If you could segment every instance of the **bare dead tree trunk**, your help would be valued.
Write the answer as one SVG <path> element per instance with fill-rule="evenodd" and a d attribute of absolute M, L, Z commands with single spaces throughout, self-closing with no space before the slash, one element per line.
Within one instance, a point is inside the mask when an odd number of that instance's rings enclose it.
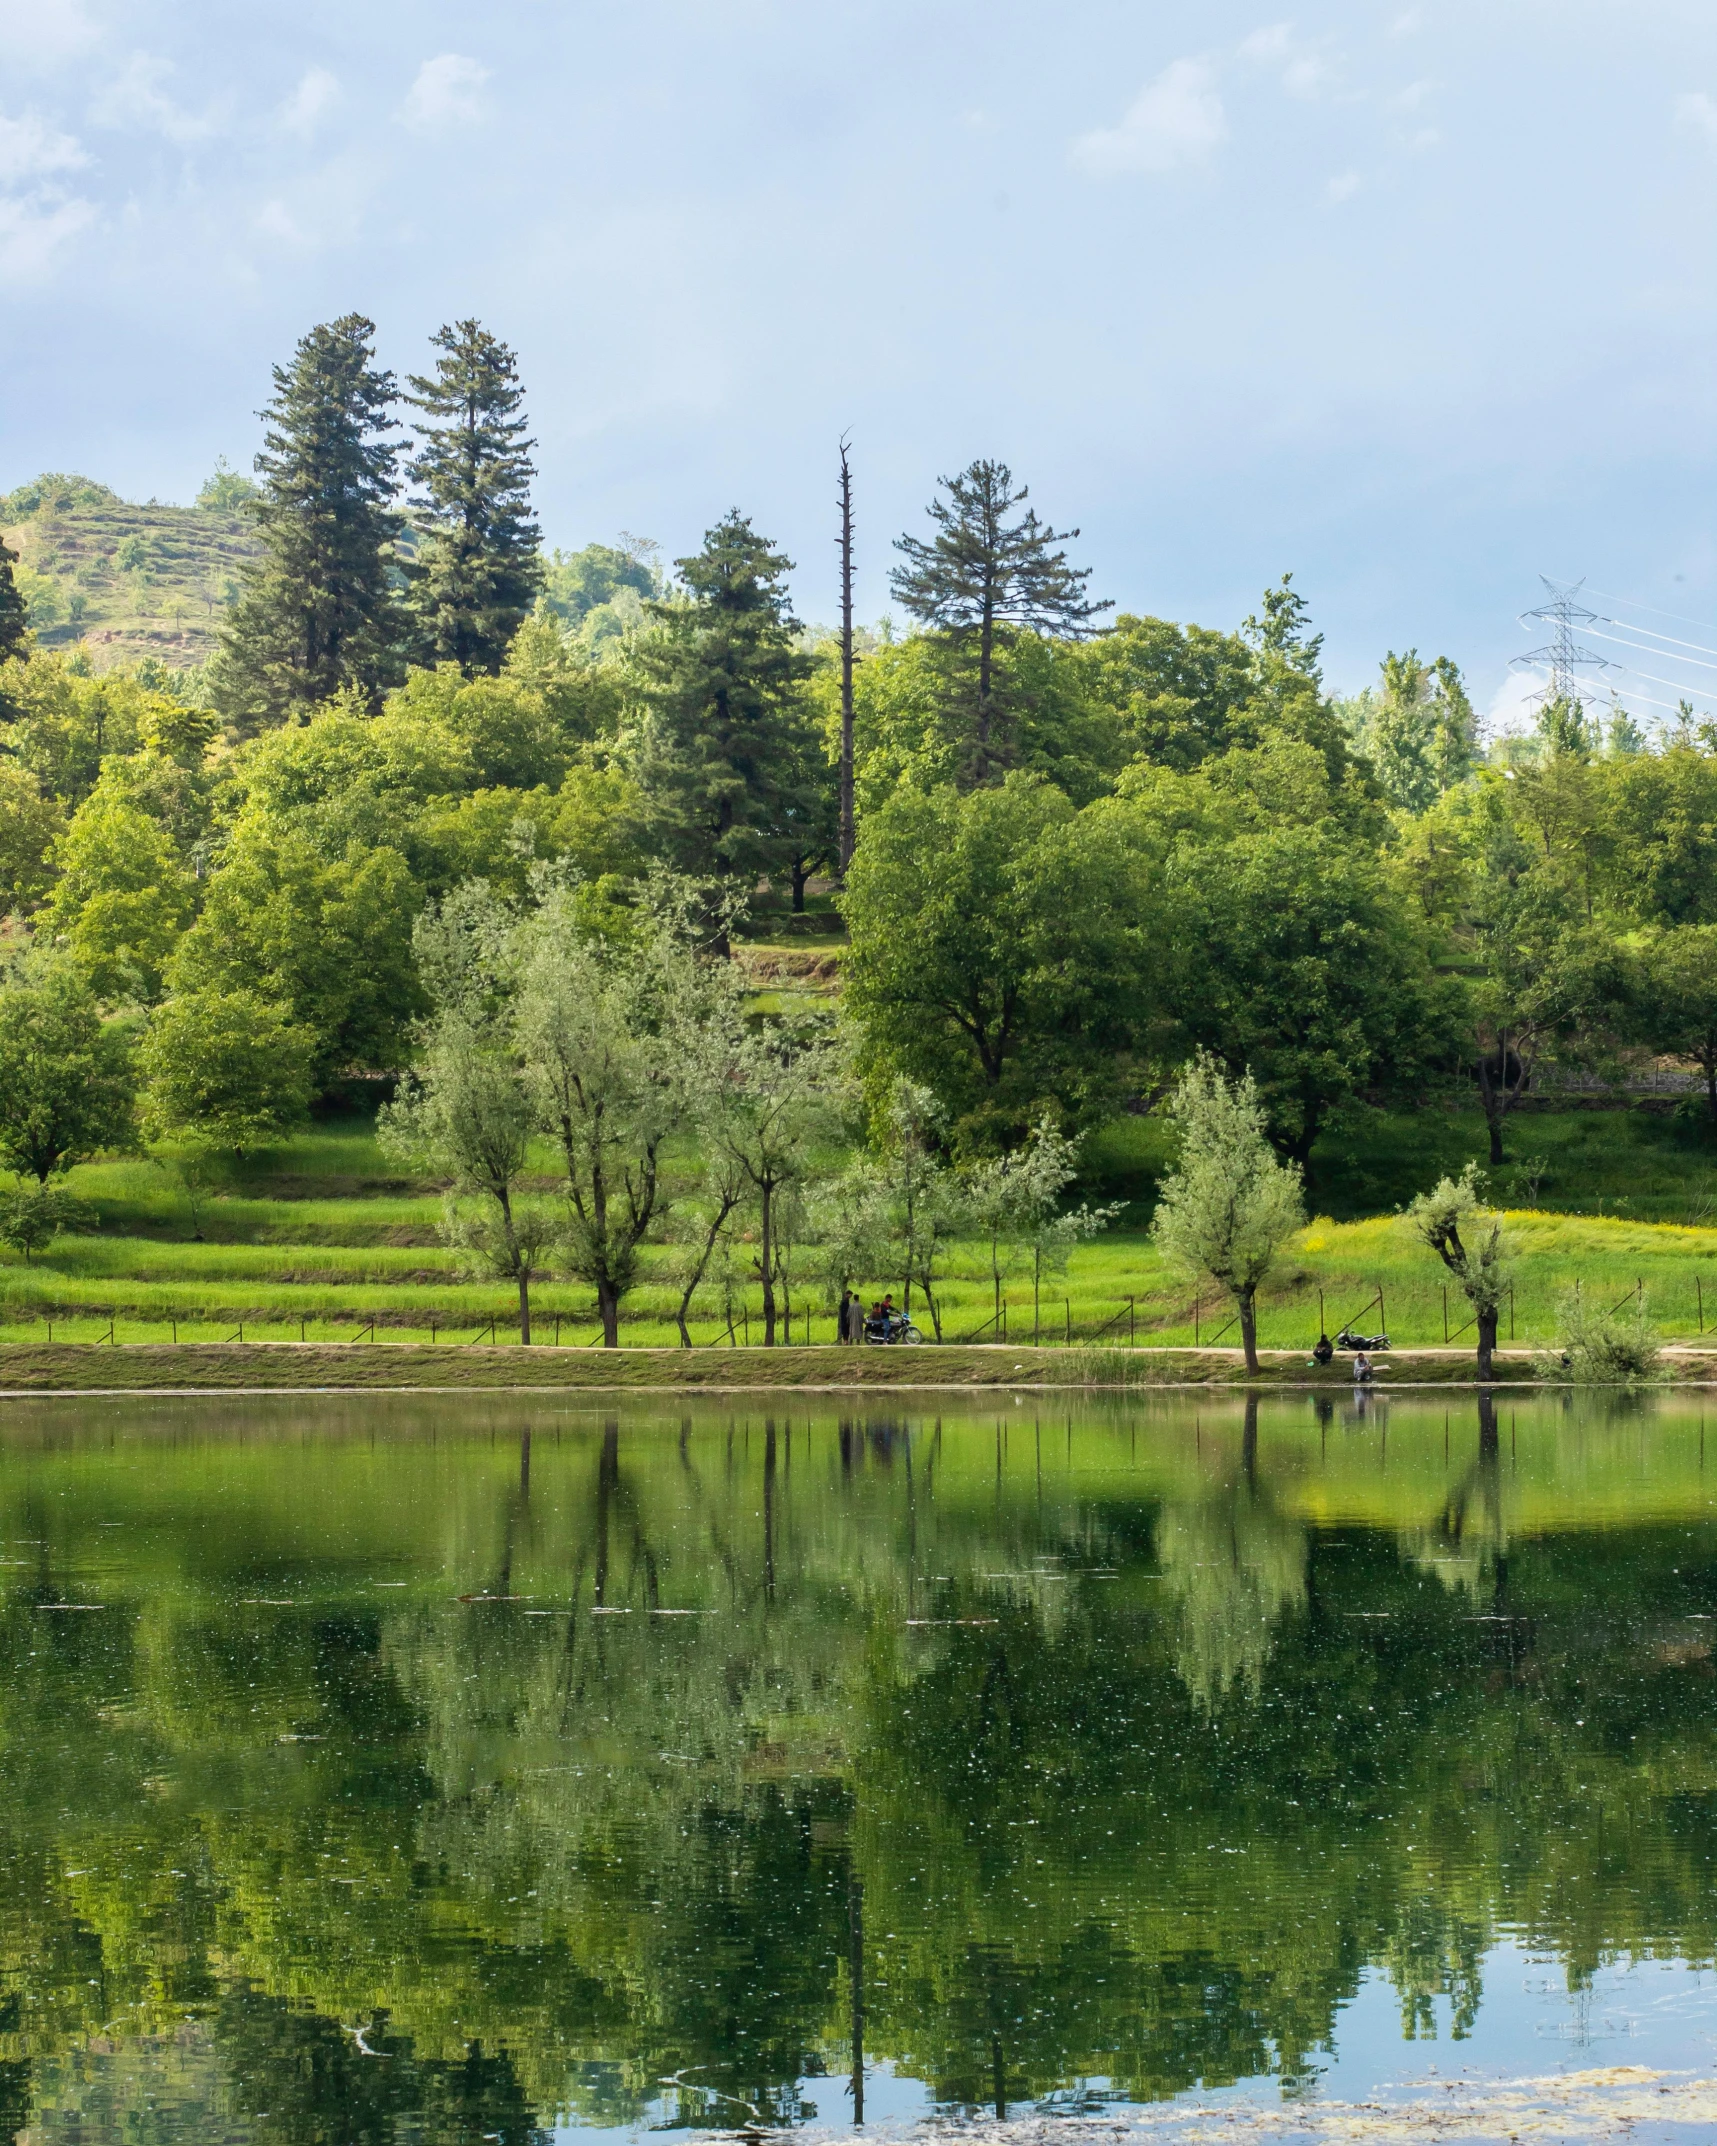
<path fill-rule="evenodd" d="M 841 729 L 840 740 L 838 870 L 843 881 L 857 844 L 854 804 L 854 701 L 853 530 L 851 474 L 847 438 L 840 442 L 840 493 L 841 531 L 838 543 L 841 567 Z"/>

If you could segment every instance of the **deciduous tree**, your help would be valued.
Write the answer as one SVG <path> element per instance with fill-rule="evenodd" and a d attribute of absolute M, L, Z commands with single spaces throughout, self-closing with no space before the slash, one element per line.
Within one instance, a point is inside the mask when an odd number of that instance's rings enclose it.
<path fill-rule="evenodd" d="M 150 1136 L 181 1141 L 236 1156 L 279 1139 L 303 1121 L 308 1108 L 314 1039 L 276 1007 L 252 992 L 204 990 L 184 993 L 167 1001 L 154 1013 L 139 1049 L 139 1065 L 145 1081 L 144 1122 Z"/>
<path fill-rule="evenodd" d="M 1288 1239 L 1304 1224 L 1299 1166 L 1279 1161 L 1269 1142 L 1264 1104 L 1250 1073 L 1230 1082 L 1215 1059 L 1202 1052 L 1182 1075 L 1169 1108 L 1181 1147 L 1175 1167 L 1162 1183 L 1151 1235 L 1168 1262 L 1191 1280 L 1212 1280 L 1231 1294 L 1238 1314 L 1246 1370 L 1257 1373 L 1256 1297 Z"/>
<path fill-rule="evenodd" d="M 1405 1210 L 1410 1224 L 1421 1240 L 1436 1253 L 1472 1307 L 1477 1325 L 1477 1375 L 1482 1382 L 1491 1379 L 1500 1307 L 1509 1285 L 1508 1256 L 1500 1214 L 1486 1207 L 1477 1164 L 1469 1163 L 1457 1180 L 1444 1176 L 1431 1191 L 1417 1196 Z"/>
<path fill-rule="evenodd" d="M 21 979 L 0 986 L 0 1161 L 43 1182 L 102 1151 L 131 1147 L 135 1136 L 135 1083 L 129 1034 L 116 1023 L 104 1022 L 94 992 L 72 966 L 62 961 L 40 962 Z"/>

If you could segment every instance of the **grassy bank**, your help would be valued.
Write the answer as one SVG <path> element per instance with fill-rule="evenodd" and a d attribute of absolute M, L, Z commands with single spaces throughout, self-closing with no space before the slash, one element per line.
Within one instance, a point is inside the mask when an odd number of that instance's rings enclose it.
<path fill-rule="evenodd" d="M 41 1344 L 0 1346 L 0 1392 L 287 1389 L 298 1390 L 458 1389 L 784 1391 L 1025 1388 L 1133 1390 L 1168 1387 L 1305 1386 L 1348 1392 L 1352 1380 L 1347 1366 L 1313 1367 L 1298 1350 L 1266 1354 L 1257 1380 L 1248 1381 L 1238 1350 L 1019 1349 L 993 1346 L 854 1350 L 833 1347 L 591 1350 L 547 1347 L 427 1346 L 403 1342 L 338 1346 L 262 1344 L 144 1345 Z M 1464 1351 L 1408 1352 L 1390 1359 L 1381 1374 L 1381 1387 L 1470 1384 L 1474 1359 Z M 1495 1367 L 1498 1383 L 1521 1383 L 1534 1376 L 1531 1356 L 1506 1352 Z M 1675 1367 L 1681 1378 L 1717 1378 L 1717 1356 L 1688 1356 Z"/>
<path fill-rule="evenodd" d="M 508 1286 L 468 1278 L 438 1240 L 439 1196 L 383 1158 L 365 1118 L 329 1121 L 235 1173 L 194 1215 L 171 1172 L 140 1160 L 85 1166 L 69 1182 L 100 1226 L 63 1238 L 33 1264 L 0 1254 L 0 1344 L 76 1342 L 219 1344 L 268 1340 L 345 1345 L 357 1337 L 446 1344 L 515 1337 L 516 1297 Z M 1234 1341 L 1228 1308 L 1211 1292 L 1199 1303 L 1165 1270 L 1141 1228 L 1121 1226 L 1078 1252 L 1066 1277 L 1047 1286 L 1035 1304 L 1028 1275 L 1009 1274 L 998 1299 L 983 1246 L 958 1247 L 939 1297 L 944 1340 L 1066 1347 L 1123 1343 L 1173 1348 Z M 1510 1213 L 1517 1268 L 1502 1338 L 1530 1348 L 1555 1338 L 1560 1298 L 1576 1283 L 1599 1304 L 1617 1303 L 1643 1282 L 1654 1326 L 1668 1340 L 1696 1342 L 1717 1326 L 1717 1227 L 1540 1207 Z M 1398 1346 L 1472 1345 L 1458 1295 L 1445 1312 L 1443 1271 L 1394 1214 L 1315 1221 L 1292 1246 L 1260 1308 L 1263 1346 L 1303 1351 L 1324 1325 L 1386 1323 Z M 1667 1170 L 1686 1130 L 1622 1113 L 1574 1112 L 1555 1122 L 1566 1151 L 1585 1153 L 1610 1141 L 1617 1183 L 1653 1153 Z M 624 1318 L 622 1340 L 641 1349 L 674 1344 L 672 1248 L 652 1247 Z M 583 1346 L 598 1338 L 590 1291 L 546 1277 L 532 1291 L 539 1340 Z M 698 1344 L 762 1338 L 756 1288 L 699 1303 L 690 1326 Z M 829 1342 L 833 1323 L 823 1293 L 806 1281 L 793 1304 L 791 1341 Z M 1684 1205 L 1693 1201 L 1701 1147 L 1683 1152 Z M 1151 1121 L 1129 1121 L 1112 1139 L 1158 1138 Z M 866 1278 L 875 1294 L 892 1280 Z"/>

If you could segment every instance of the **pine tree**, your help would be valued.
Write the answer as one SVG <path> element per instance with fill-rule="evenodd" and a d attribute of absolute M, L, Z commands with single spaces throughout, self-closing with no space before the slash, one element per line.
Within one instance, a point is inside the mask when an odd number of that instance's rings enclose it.
<path fill-rule="evenodd" d="M 795 644 L 800 628 L 783 585 L 793 566 L 735 510 L 707 533 L 701 552 L 675 563 L 686 596 L 648 606 L 660 629 L 640 644 L 639 657 L 649 684 L 652 716 L 642 771 L 664 845 L 681 868 L 696 875 L 756 875 L 783 865 L 810 806 L 801 794 L 810 720 L 802 689 L 813 665 Z"/>
<path fill-rule="evenodd" d="M 16 584 L 12 570 L 20 556 L 0 539 L 0 662 L 25 654 L 27 650 L 28 620 L 26 603 Z"/>
<path fill-rule="evenodd" d="M 389 505 L 398 491 L 390 409 L 397 393 L 393 376 L 373 366 L 373 323 L 354 313 L 302 337 L 290 366 L 275 368 L 264 450 L 254 461 L 264 487 L 252 511 L 266 546 L 230 616 L 210 677 L 218 709 L 236 729 L 246 733 L 291 719 L 352 686 L 373 699 L 398 673 L 400 622 L 390 580 L 391 555 L 399 524 Z"/>
<path fill-rule="evenodd" d="M 528 499 L 533 466 L 513 351 L 469 318 L 441 330 L 432 340 L 440 354 L 433 377 L 408 376 L 409 402 L 430 420 L 417 427 L 421 444 L 408 467 L 420 490 L 412 505 L 429 530 L 421 555 L 408 569 L 422 652 L 433 662 L 455 661 L 467 676 L 498 673 L 513 636 L 530 610 L 543 578 L 538 552 L 540 533 Z"/>
<path fill-rule="evenodd" d="M 1003 463 L 978 459 L 957 477 L 939 480 L 948 498 L 933 500 L 928 511 L 937 531 L 929 542 L 905 534 L 894 544 L 907 563 L 891 573 L 892 592 L 915 620 L 947 636 L 957 650 L 976 661 L 975 675 L 963 685 L 972 729 L 968 774 L 975 785 L 999 780 L 1010 757 L 1002 731 L 1006 711 L 999 688 L 998 657 L 1015 631 L 1027 631 L 1080 639 L 1092 631 L 1091 620 L 1113 606 L 1086 598 L 1090 569 L 1073 569 L 1060 545 L 1080 534 L 1077 528 L 1059 532 L 1041 523 L 1031 508 L 1010 523 L 1008 513 L 1028 500 L 1028 487 L 1014 485 L 1011 470 Z"/>

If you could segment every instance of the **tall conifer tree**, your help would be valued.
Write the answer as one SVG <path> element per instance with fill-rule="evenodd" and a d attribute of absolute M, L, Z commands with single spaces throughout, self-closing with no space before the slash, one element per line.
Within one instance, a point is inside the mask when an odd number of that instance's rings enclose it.
<path fill-rule="evenodd" d="M 408 376 L 408 401 L 428 419 L 417 427 L 421 444 L 408 469 L 421 491 L 412 504 L 429 530 L 421 554 L 408 571 L 421 648 L 431 662 L 455 661 L 466 675 L 496 673 L 541 584 L 540 531 L 532 513 L 528 491 L 534 473 L 514 352 L 471 318 L 443 328 L 432 340 L 440 354 L 433 377 Z"/>
<path fill-rule="evenodd" d="M 1027 486 L 1015 487 L 1011 470 L 1000 461 L 978 460 L 957 476 L 940 480 L 947 499 L 935 499 L 927 510 L 937 529 L 929 542 L 904 534 L 894 545 L 906 561 L 890 575 L 894 594 L 914 619 L 946 636 L 955 653 L 967 659 L 968 674 L 954 685 L 970 725 L 968 779 L 979 785 L 1001 779 L 1009 760 L 997 663 L 1011 634 L 1020 630 L 1077 638 L 1092 632 L 1091 620 L 1113 605 L 1088 599 L 1084 591 L 1090 570 L 1072 568 L 1060 546 L 1080 533 L 1077 528 L 1059 532 L 1041 523 L 1033 509 L 1008 519 L 1029 497 Z"/>
<path fill-rule="evenodd" d="M 27 647 L 28 622 L 26 601 L 16 585 L 12 569 L 21 555 L 7 546 L 0 537 L 0 661 L 24 654 Z"/>
<path fill-rule="evenodd" d="M 736 509 L 707 533 L 701 552 L 675 562 L 687 598 L 649 606 L 662 631 L 643 640 L 638 654 L 649 681 L 652 717 L 643 770 L 663 841 L 679 867 L 697 875 L 760 873 L 783 867 L 815 805 L 806 793 L 810 720 L 802 689 L 813 665 L 795 643 L 800 630 L 783 583 L 793 563 L 777 552 Z"/>
<path fill-rule="evenodd" d="M 373 364 L 373 323 L 356 313 L 312 330 L 300 340 L 290 366 L 275 368 L 264 450 L 254 459 L 263 490 L 251 510 L 261 527 L 265 548 L 228 620 L 211 678 L 220 712 L 243 733 L 278 724 L 352 686 L 373 698 L 398 675 L 400 620 L 390 581 L 391 552 L 400 524 L 390 505 L 398 490 L 390 408 L 396 396 L 394 377 Z"/>

